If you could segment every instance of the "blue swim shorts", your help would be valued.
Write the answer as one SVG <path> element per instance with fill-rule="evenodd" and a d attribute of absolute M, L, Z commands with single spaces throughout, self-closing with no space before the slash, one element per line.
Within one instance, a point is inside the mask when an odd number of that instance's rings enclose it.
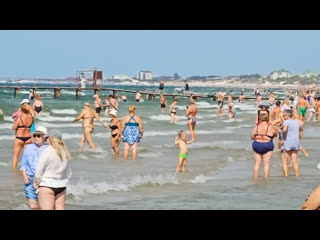
<path fill-rule="evenodd" d="M 30 184 L 25 184 L 24 187 L 25 195 L 27 199 L 33 199 L 38 200 L 38 193 L 37 195 L 36 190 L 33 186 L 34 176 L 30 176 L 28 175 L 30 180 Z"/>

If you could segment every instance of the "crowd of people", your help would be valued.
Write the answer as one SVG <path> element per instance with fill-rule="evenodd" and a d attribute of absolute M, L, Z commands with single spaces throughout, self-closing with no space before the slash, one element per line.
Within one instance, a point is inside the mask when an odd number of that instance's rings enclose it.
<path fill-rule="evenodd" d="M 25 186 L 25 194 L 30 209 L 64 209 L 67 184 L 72 174 L 69 162 L 71 156 L 62 138 L 61 132 L 48 130 L 42 125 L 33 130 L 34 118 L 41 115 L 44 109 L 44 105 L 39 94 L 35 94 L 32 108 L 29 100 L 25 99 L 20 103 L 20 107 L 17 112 L 13 114 L 14 122 L 12 129 L 16 131 L 12 168 L 16 172 L 21 151 L 24 147 L 20 168 Z M 253 177 L 258 179 L 260 166 L 263 162 L 263 174 L 265 178 L 269 178 L 270 172 L 270 165 L 275 146 L 273 140 L 274 138 L 278 140 L 277 146 L 281 154 L 281 164 L 284 177 L 289 177 L 289 167 L 292 166 L 296 177 L 300 175 L 298 156 L 300 150 L 308 157 L 307 151 L 301 146 L 300 141 L 303 135 L 303 128 L 306 112 L 311 112 L 307 121 L 313 120 L 320 112 L 319 99 L 315 99 L 315 93 L 303 90 L 299 93 L 289 93 L 282 103 L 276 100 L 276 96 L 271 92 L 267 101 L 263 101 L 260 92 L 256 90 L 256 97 L 258 110 L 255 125 L 252 130 L 251 135 L 254 158 Z M 119 146 L 122 139 L 123 145 L 123 158 L 128 161 L 130 151 L 133 160 L 137 160 L 137 145 L 143 137 L 144 132 L 142 119 L 136 115 L 136 109 L 135 105 L 129 105 L 127 115 L 120 119 L 118 113 L 119 106 L 116 97 L 112 95 L 106 96 L 103 104 L 99 95 L 95 93 L 93 105 L 86 101 L 81 112 L 72 122 L 82 121 L 83 134 L 80 140 L 79 150 L 83 151 L 86 141 L 91 149 L 96 149 L 92 136 L 94 129 L 94 118 L 107 130 L 110 130 L 110 141 L 114 154 L 114 159 L 118 159 L 120 155 Z M 190 140 L 187 140 L 188 136 L 185 130 L 180 130 L 174 142 L 179 149 L 176 173 L 187 171 L 188 150 L 187 145 L 193 143 L 197 138 L 196 132 L 197 112 L 195 97 L 191 94 L 188 105 L 186 108 L 187 124 L 190 134 Z M 315 196 L 320 197 L 320 188 L 318 187 L 305 202 L 302 208 L 309 209 L 319 203 Z M 223 118 L 223 106 L 226 93 L 221 92 L 216 94 L 217 104 L 217 118 Z M 168 109 L 171 123 L 177 123 L 177 107 L 178 99 L 174 98 Z M 226 96 L 228 100 L 228 118 L 234 118 L 236 113 L 232 96 L 229 91 Z M 160 111 L 164 113 L 168 104 L 163 91 L 164 84 L 160 83 L 161 90 L 160 99 Z M 104 123 L 99 116 L 103 106 L 105 117 L 111 116 L 110 124 Z M 136 97 L 136 102 L 141 102 L 141 93 L 137 90 Z M 245 98 L 243 91 L 239 97 L 239 103 L 244 103 Z M 127 97 L 123 94 L 119 100 L 126 102 Z"/>

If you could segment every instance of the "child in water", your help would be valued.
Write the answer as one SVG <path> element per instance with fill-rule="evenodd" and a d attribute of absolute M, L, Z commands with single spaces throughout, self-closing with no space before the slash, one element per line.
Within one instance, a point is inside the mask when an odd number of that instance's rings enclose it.
<path fill-rule="evenodd" d="M 176 173 L 181 172 L 181 168 L 182 168 L 182 172 L 186 172 L 186 166 L 188 154 L 187 144 L 191 144 L 192 142 L 192 140 L 187 142 L 186 137 L 187 139 L 187 134 L 185 131 L 181 130 L 175 140 L 175 145 L 178 145 L 179 147 L 179 161 L 176 169 Z"/>

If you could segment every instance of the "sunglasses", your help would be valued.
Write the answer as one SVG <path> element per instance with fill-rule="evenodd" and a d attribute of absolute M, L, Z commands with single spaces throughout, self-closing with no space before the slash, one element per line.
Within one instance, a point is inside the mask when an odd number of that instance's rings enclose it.
<path fill-rule="evenodd" d="M 34 138 L 40 138 L 44 135 L 39 134 L 35 134 L 34 136 L 33 134 Z"/>

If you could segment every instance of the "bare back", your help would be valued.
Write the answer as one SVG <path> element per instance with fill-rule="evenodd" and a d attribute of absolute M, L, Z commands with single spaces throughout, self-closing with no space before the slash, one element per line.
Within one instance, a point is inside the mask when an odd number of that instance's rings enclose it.
<path fill-rule="evenodd" d="M 194 105 L 189 105 L 189 106 L 186 113 L 187 113 L 188 117 L 195 117 L 197 113 L 197 107 Z"/>

